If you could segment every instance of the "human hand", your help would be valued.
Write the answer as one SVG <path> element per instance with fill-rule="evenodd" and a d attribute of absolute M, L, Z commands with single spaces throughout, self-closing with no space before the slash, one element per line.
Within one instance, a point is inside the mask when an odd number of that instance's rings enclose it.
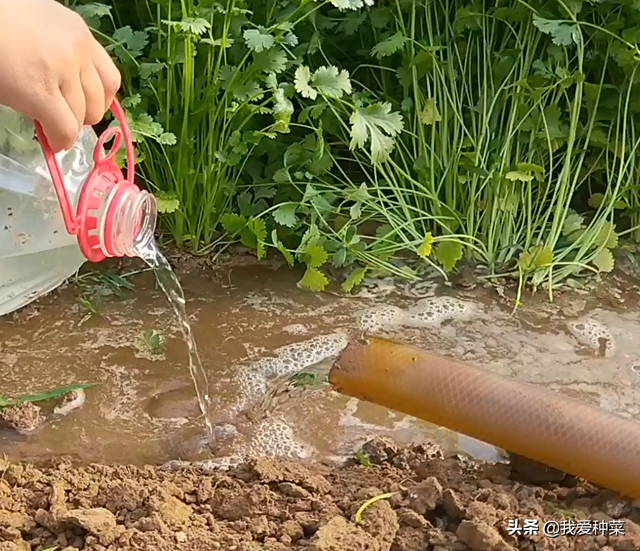
<path fill-rule="evenodd" d="M 0 104 L 5 105 L 41 124 L 54 152 L 71 148 L 75 143 L 83 126 L 99 123 L 110 106 L 121 83 L 119 71 L 105 50 L 92 35 L 88 27 L 79 15 L 54 0 L 0 0 L 0 20 L 2 27 L 0 34 Z"/>

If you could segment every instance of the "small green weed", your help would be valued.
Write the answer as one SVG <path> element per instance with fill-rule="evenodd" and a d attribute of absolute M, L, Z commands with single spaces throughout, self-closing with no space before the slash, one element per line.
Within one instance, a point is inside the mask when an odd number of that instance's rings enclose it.
<path fill-rule="evenodd" d="M 92 388 L 97 383 L 90 383 L 88 384 L 80 384 L 61 387 L 41 394 L 34 394 L 12 399 L 10 399 L 0 396 L 0 408 L 12 406 L 27 402 L 33 402 L 33 403 L 45 401 L 55 398 L 61 397 L 75 390 Z"/>
<path fill-rule="evenodd" d="M 373 464 L 370 460 L 367 454 L 367 453 L 362 450 L 360 450 L 355 454 L 356 456 L 357 461 L 358 459 L 359 464 L 365 467 L 371 467 Z"/>
<path fill-rule="evenodd" d="M 165 340 L 164 335 L 160 332 L 154 329 L 150 330 L 145 330 L 143 334 L 145 342 L 149 350 L 153 354 L 159 354 L 164 350 L 165 346 Z"/>
<path fill-rule="evenodd" d="M 110 272 L 90 272 L 80 275 L 75 279 L 78 286 L 88 292 L 100 291 L 102 296 L 114 295 L 122 299 L 126 298 L 126 291 L 131 291 L 135 289 L 134 285 L 127 278 L 141 272 L 136 272 L 122 275 Z"/>
<path fill-rule="evenodd" d="M 79 325 L 85 322 L 92 317 L 100 314 L 103 303 L 103 298 L 114 295 L 121 299 L 127 298 L 126 292 L 134 290 L 136 288 L 127 278 L 147 270 L 143 270 L 121 275 L 110 272 L 99 272 L 95 271 L 81 274 L 76 277 L 76 285 L 81 289 L 82 293 L 78 300 L 80 304 L 88 313 L 80 320 Z"/>
<path fill-rule="evenodd" d="M 295 374 L 291 379 L 293 386 L 298 387 L 310 387 L 319 385 L 324 384 L 328 382 L 328 375 L 324 374 L 313 373 L 305 372 Z"/>

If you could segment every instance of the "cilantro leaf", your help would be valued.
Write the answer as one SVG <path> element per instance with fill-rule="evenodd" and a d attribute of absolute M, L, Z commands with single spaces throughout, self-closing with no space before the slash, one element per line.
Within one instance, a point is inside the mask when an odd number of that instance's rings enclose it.
<path fill-rule="evenodd" d="M 355 287 L 361 284 L 363 281 L 367 272 L 367 268 L 357 268 L 351 272 L 345 281 L 341 285 L 342 290 L 346 293 L 350 293 L 353 289 Z"/>
<path fill-rule="evenodd" d="M 280 47 L 274 47 L 270 49 L 256 54 L 255 53 L 254 64 L 256 68 L 265 73 L 271 73 L 278 74 L 283 72 L 287 67 L 287 55 Z"/>
<path fill-rule="evenodd" d="M 435 255 L 437 259 L 444 268 L 446 272 L 450 272 L 454 269 L 458 262 L 463 256 L 463 246 L 460 241 L 446 240 L 438 243 L 435 248 Z"/>
<path fill-rule="evenodd" d="M 72 8 L 86 20 L 93 19 L 99 19 L 110 16 L 112 8 L 104 4 L 98 3 L 91 3 L 75 6 Z"/>
<path fill-rule="evenodd" d="M 277 230 L 274 229 L 271 235 L 273 243 L 277 250 L 281 252 L 287 263 L 291 267 L 293 267 L 295 263 L 295 259 L 289 250 L 287 250 L 283 243 L 278 238 Z"/>
<path fill-rule="evenodd" d="M 543 33 L 550 35 L 554 44 L 558 46 L 568 46 L 578 42 L 579 32 L 577 25 L 566 23 L 562 21 L 545 19 L 535 14 L 533 16 L 533 24 Z"/>
<path fill-rule="evenodd" d="M 294 81 L 296 91 L 305 98 L 315 100 L 318 94 L 316 90 L 314 90 L 310 83 L 311 79 L 311 73 L 309 68 L 305 65 L 301 65 L 295 70 Z"/>
<path fill-rule="evenodd" d="M 435 239 L 430 231 L 429 233 L 428 231 L 423 242 L 418 249 L 417 253 L 420 257 L 425 259 L 431 255 Z"/>
<path fill-rule="evenodd" d="M 274 103 L 273 112 L 276 123 L 272 130 L 284 133 L 289 132 L 289 125 L 294 109 L 293 103 L 285 96 L 283 88 L 278 88 L 274 94 Z"/>
<path fill-rule="evenodd" d="M 564 236 L 568 236 L 574 232 L 580 230 L 583 226 L 584 220 L 583 216 L 574 211 L 570 210 L 565 219 L 563 225 L 562 233 Z"/>
<path fill-rule="evenodd" d="M 281 225 L 291 228 L 297 224 L 298 220 L 296 213 L 297 207 L 298 205 L 294 203 L 280 205 L 273 213 L 273 217 L 276 222 Z"/>
<path fill-rule="evenodd" d="M 239 233 L 247 227 L 247 219 L 243 216 L 236 214 L 231 213 L 227 213 L 220 218 L 220 222 L 225 231 L 233 235 Z"/>
<path fill-rule="evenodd" d="M 180 203 L 179 199 L 175 195 L 171 194 L 156 194 L 158 212 L 163 213 L 172 213 L 178 210 Z"/>
<path fill-rule="evenodd" d="M 251 230 L 257 241 L 257 253 L 258 259 L 264 258 L 265 252 L 266 228 L 266 224 L 264 220 L 260 218 L 254 218 L 248 221 L 247 227 Z"/>
<path fill-rule="evenodd" d="M 394 138 L 405 128 L 401 113 L 391 111 L 391 104 L 387 102 L 383 103 L 378 102 L 365 108 L 356 108 L 350 118 L 351 127 L 350 132 L 351 138 L 350 147 L 351 151 L 358 147 L 363 148 L 370 139 L 370 154 L 373 164 L 386 161 L 394 145 Z"/>
<path fill-rule="evenodd" d="M 513 182 L 518 181 L 525 183 L 533 181 L 533 176 L 525 172 L 518 170 L 508 172 L 505 176 L 506 179 Z"/>
<path fill-rule="evenodd" d="M 351 82 L 349 77 L 349 73 L 345 70 L 339 71 L 337 67 L 333 66 L 324 66 L 317 69 L 313 74 L 312 83 L 315 88 L 321 95 L 332 98 L 340 98 L 345 94 L 350 94 L 352 90 Z"/>
<path fill-rule="evenodd" d="M 294 78 L 294 83 L 296 91 L 304 97 L 315 100 L 319 94 L 326 97 L 339 99 L 345 94 L 349 94 L 353 91 L 348 71 L 344 70 L 340 71 L 334 66 L 323 66 L 318 68 L 312 75 L 310 70 L 307 66 L 301 65 L 296 70 Z"/>
<path fill-rule="evenodd" d="M 177 139 L 174 133 L 168 132 L 162 132 L 157 138 L 157 142 L 161 145 L 173 146 L 177 144 Z"/>
<path fill-rule="evenodd" d="M 185 32 L 196 35 L 203 35 L 211 28 L 211 24 L 206 20 L 202 18 L 198 18 L 188 17 L 179 22 L 180 28 Z"/>
<path fill-rule="evenodd" d="M 613 249 L 618 246 L 619 238 L 615 226 L 612 222 L 608 221 L 604 221 L 598 233 L 594 242 L 595 246 L 598 247 L 603 246 L 609 249 Z"/>
<path fill-rule="evenodd" d="M 288 32 L 283 38 L 283 40 L 288 46 L 293 47 L 297 46 L 299 42 L 299 40 L 297 36 L 291 32 Z"/>
<path fill-rule="evenodd" d="M 437 106 L 435 98 L 430 98 L 425 101 L 424 107 L 420 115 L 420 119 L 423 124 L 428 126 L 440 122 L 442 118 Z"/>
<path fill-rule="evenodd" d="M 248 29 L 244 31 L 243 36 L 248 48 L 258 53 L 271 48 L 274 44 L 275 40 L 273 36 L 269 34 L 262 27 L 257 29 Z"/>
<path fill-rule="evenodd" d="M 144 49 L 148 43 L 148 34 L 144 31 L 133 31 L 130 26 L 125 26 L 116 30 L 113 35 L 114 43 L 106 46 L 106 50 L 115 52 L 113 53 L 124 62 L 131 61 L 131 58 L 137 58 L 141 56 Z"/>
<path fill-rule="evenodd" d="M 159 72 L 166 67 L 166 63 L 156 62 L 145 62 L 140 64 L 139 69 L 140 76 L 143 80 L 147 80 L 154 74 Z"/>
<path fill-rule="evenodd" d="M 330 0 L 330 3 L 335 7 L 342 11 L 347 10 L 356 10 L 361 8 L 365 6 L 365 5 L 370 7 L 374 5 L 374 0 Z"/>
<path fill-rule="evenodd" d="M 317 243 L 311 243 L 304 249 L 304 255 L 305 261 L 308 266 L 313 268 L 317 268 L 325 264 L 328 258 L 328 253 L 323 246 Z"/>
<path fill-rule="evenodd" d="M 609 273 L 614 270 L 615 265 L 615 261 L 613 255 L 609 249 L 603 248 L 594 256 L 591 262 L 597 268 L 599 272 Z"/>
<path fill-rule="evenodd" d="M 408 39 L 401 33 L 397 32 L 385 40 L 376 44 L 372 49 L 370 53 L 380 59 L 392 55 L 402 48 Z"/>
<path fill-rule="evenodd" d="M 552 249 L 546 245 L 537 245 L 528 251 L 522 252 L 519 257 L 518 264 L 523 273 L 528 273 L 534 271 L 540 268 L 544 268 L 550 266 L 554 260 L 554 254 Z"/>

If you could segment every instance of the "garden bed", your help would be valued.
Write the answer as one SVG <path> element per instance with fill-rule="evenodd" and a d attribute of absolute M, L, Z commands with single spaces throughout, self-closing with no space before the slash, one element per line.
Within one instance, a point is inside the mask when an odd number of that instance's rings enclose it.
<path fill-rule="evenodd" d="M 205 474 L 191 468 L 171 474 L 155 467 L 112 466 L 100 464 L 77 467 L 61 458 L 46 466 L 6 462 L 0 465 L 0 551 L 20 551 L 49 549 L 97 551 L 139 549 L 195 551 L 217 549 L 238 551 L 269 550 L 347 551 L 500 550 L 635 550 L 640 548 L 640 529 L 633 521 L 640 520 L 640 511 L 627 501 L 582 482 L 542 470 L 513 470 L 506 464 L 477 463 L 458 456 L 444 458 L 435 444 L 397 450 L 390 442 L 379 440 L 367 443 L 358 460 L 339 467 L 262 458 L 256 458 L 232 471 Z M 518 522 L 521 529 L 527 520 L 539 527 L 536 533 L 510 535 L 509 525 Z M 559 537 L 544 536 L 544 525 L 560 530 Z M 580 525 L 584 535 L 566 536 L 561 534 L 588 521 Z M 621 525 L 624 534 L 612 535 Z M 539 486 L 522 481 L 536 479 Z"/>

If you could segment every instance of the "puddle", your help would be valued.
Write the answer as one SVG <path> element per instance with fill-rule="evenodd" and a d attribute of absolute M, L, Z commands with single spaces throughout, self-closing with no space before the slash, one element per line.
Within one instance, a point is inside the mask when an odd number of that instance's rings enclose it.
<path fill-rule="evenodd" d="M 216 283 L 204 273 L 182 276 L 189 315 L 211 389 L 211 419 L 216 428 L 221 455 L 233 458 L 239 451 L 311 456 L 329 460 L 349 455 L 373 435 L 389 436 L 404 445 L 433 439 L 449 452 L 463 452 L 483 460 L 502 460 L 502 452 L 478 441 L 356 399 L 338 395 L 322 382 L 330 363 L 321 361 L 293 381 L 263 358 L 278 349 L 325 335 L 344 335 L 364 327 L 377 331 L 380 319 L 386 320 L 399 338 L 504 375 L 560 391 L 626 417 L 640 418 L 640 351 L 636 342 L 640 329 L 640 312 L 633 308 L 617 312 L 583 300 L 584 307 L 564 317 L 562 306 L 529 308 L 517 316 L 499 302 L 487 300 L 486 290 L 464 292 L 464 307 L 448 298 L 435 307 L 429 299 L 394 297 L 357 299 L 307 293 L 296 288 L 296 273 L 246 265 L 224 272 Z M 36 460 L 54 455 L 70 455 L 82 461 L 158 464 L 171 460 L 199 460 L 211 457 L 202 450 L 204 425 L 186 363 L 187 350 L 171 308 L 150 273 L 134 277 L 136 291 L 125 300 L 105 300 L 101 314 L 80 324 L 86 313 L 78 305 L 72 288 L 50 297 L 15 319 L 0 319 L 0 394 L 12 397 L 79 383 L 99 383 L 86 391 L 85 405 L 65 415 L 52 414 L 57 403 L 45 406 L 46 423 L 30 436 L 0 430 L 0 451 L 12 460 Z M 289 346 L 288 367 L 297 370 L 306 353 Z M 152 351 L 144 332 L 163 335 L 164 347 Z M 261 372 L 281 377 L 264 386 Z M 382 314 L 372 315 L 372 308 L 382 307 Z M 245 400 L 247 389 L 252 389 L 251 400 Z M 333 350 L 324 340 L 325 352 Z"/>

